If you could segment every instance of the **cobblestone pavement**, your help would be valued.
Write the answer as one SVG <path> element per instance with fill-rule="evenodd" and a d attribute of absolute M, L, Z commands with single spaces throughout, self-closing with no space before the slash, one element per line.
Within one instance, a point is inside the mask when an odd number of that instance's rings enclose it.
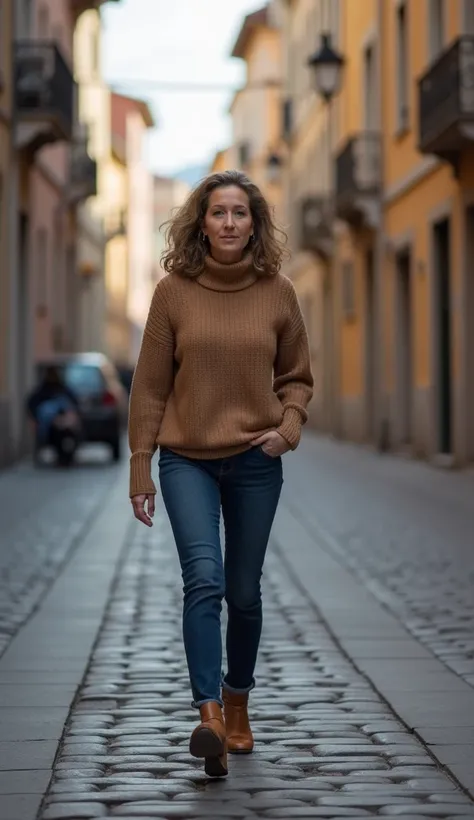
<path fill-rule="evenodd" d="M 316 539 L 348 566 L 403 623 L 410 632 L 424 644 L 450 668 L 474 687 L 474 476 L 472 472 L 458 473 L 439 471 L 425 464 L 397 458 L 380 456 L 364 449 L 309 435 L 295 457 L 286 459 L 285 501 Z"/>
<path fill-rule="evenodd" d="M 78 465 L 67 471 L 49 467 L 36 469 L 27 461 L 13 469 L 0 473 L 0 657 L 22 623 L 28 618 L 60 571 L 100 506 L 103 497 L 117 476 L 117 467 L 108 463 L 102 451 L 88 449 L 79 458 Z"/>
<path fill-rule="evenodd" d="M 265 580 L 266 612 L 257 688 L 252 695 L 252 716 L 257 746 L 254 756 L 230 758 L 230 777 L 211 782 L 188 753 L 188 740 L 197 718 L 190 706 L 190 694 L 181 639 L 181 584 L 175 551 L 163 511 L 159 506 L 152 531 L 138 528 L 120 567 L 85 682 L 74 705 L 39 820 L 78 820 L 82 818 L 213 818 L 316 818 L 402 817 L 411 820 L 474 818 L 474 803 L 436 763 L 424 746 L 403 726 L 336 645 L 320 617 L 288 575 L 274 548 L 270 552 Z"/>

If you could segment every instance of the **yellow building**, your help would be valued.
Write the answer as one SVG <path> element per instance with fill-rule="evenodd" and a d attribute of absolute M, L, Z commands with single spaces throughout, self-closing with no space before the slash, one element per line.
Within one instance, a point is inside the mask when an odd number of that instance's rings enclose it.
<path fill-rule="evenodd" d="M 314 359 L 321 404 L 313 415 L 316 424 L 351 440 L 371 442 L 446 463 L 462 464 L 474 459 L 474 384 L 468 369 L 474 352 L 474 284 L 469 268 L 474 242 L 474 106 L 469 81 L 474 51 L 474 4 L 468 0 L 392 0 L 386 3 L 375 0 L 297 0 L 287 5 L 283 28 L 287 79 L 286 126 L 289 154 L 284 183 L 294 257 L 292 275 L 303 303 L 310 299 L 309 315 L 315 319 L 317 351 Z M 329 31 L 345 62 L 340 95 L 325 107 L 308 90 L 309 79 L 305 60 L 317 47 L 322 33 Z M 331 151 L 330 178 L 324 181 L 321 162 Z"/>
<path fill-rule="evenodd" d="M 306 63 L 309 56 L 315 52 L 323 28 L 331 33 L 337 46 L 339 22 L 339 0 L 295 0 L 282 8 L 283 92 L 283 136 L 287 146 L 284 168 L 284 208 L 292 259 L 285 272 L 293 281 L 305 319 L 309 337 L 315 383 L 314 397 L 309 410 L 309 423 L 329 432 L 338 432 L 337 370 L 334 366 L 336 352 L 334 277 L 333 266 L 334 244 L 331 195 L 332 187 L 331 157 L 337 135 L 337 119 L 335 110 L 330 111 L 314 91 L 311 73 Z"/>
<path fill-rule="evenodd" d="M 384 329 L 384 382 L 393 444 L 408 446 L 415 454 L 460 464 L 474 460 L 474 381 L 471 374 L 474 351 L 474 281 L 471 273 L 474 244 L 474 103 L 470 86 L 474 59 L 474 7 L 471 0 L 431 0 L 428 5 L 406 0 L 386 8 L 381 45 L 384 58 L 381 94 L 383 101 L 384 257 L 381 322 Z M 387 90 L 396 78 L 395 92 L 387 99 Z"/>
<path fill-rule="evenodd" d="M 11 455 L 8 450 L 9 436 L 4 434 L 9 430 L 10 400 L 12 391 L 11 384 L 16 375 L 12 371 L 10 359 L 11 314 L 10 309 L 10 288 L 9 273 L 11 268 L 10 259 L 9 199 L 11 194 L 9 186 L 11 179 L 9 171 L 11 160 L 12 71 L 13 13 L 13 0 L 5 0 L 0 6 L 0 431 L 0 466 L 8 461 Z"/>
<path fill-rule="evenodd" d="M 83 169 L 82 201 L 77 208 L 77 268 L 80 284 L 79 300 L 78 345 L 80 350 L 105 352 L 106 299 L 105 294 L 105 262 L 107 205 L 104 195 L 104 180 L 108 164 L 111 160 L 110 107 L 110 92 L 101 73 L 101 54 L 102 36 L 101 13 L 99 9 L 89 9 L 82 14 L 77 23 L 74 36 L 74 64 L 75 78 L 78 85 L 78 110 L 82 131 L 82 150 L 79 158 Z"/>
<path fill-rule="evenodd" d="M 217 151 L 214 158 L 210 168 L 210 173 L 218 173 L 232 168 L 233 156 L 231 147 Z"/>
<path fill-rule="evenodd" d="M 246 74 L 244 86 L 236 92 L 230 106 L 232 125 L 232 144 L 227 149 L 218 152 L 212 166 L 212 170 L 241 169 L 259 186 L 275 209 L 277 220 L 282 218 L 282 205 L 281 165 L 282 161 L 281 118 L 281 78 L 282 72 L 280 23 L 277 4 L 270 3 L 245 17 L 232 51 L 232 56 L 244 61 Z"/>

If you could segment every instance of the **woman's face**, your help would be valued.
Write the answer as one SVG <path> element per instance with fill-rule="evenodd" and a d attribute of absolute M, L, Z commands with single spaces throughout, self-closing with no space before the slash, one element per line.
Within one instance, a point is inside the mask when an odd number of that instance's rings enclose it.
<path fill-rule="evenodd" d="M 203 233 L 208 237 L 213 258 L 223 263 L 232 263 L 240 260 L 253 232 L 253 225 L 248 196 L 240 187 L 232 185 L 215 189 L 210 195 L 208 207 L 204 220 Z"/>

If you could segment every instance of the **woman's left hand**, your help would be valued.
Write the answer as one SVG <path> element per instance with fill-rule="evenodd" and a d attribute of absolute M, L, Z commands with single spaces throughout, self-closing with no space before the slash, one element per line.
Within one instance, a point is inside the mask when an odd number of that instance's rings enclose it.
<path fill-rule="evenodd" d="M 252 446 L 260 446 L 264 452 L 271 457 L 276 458 L 291 450 L 290 446 L 284 437 L 276 431 L 269 431 L 251 442 Z"/>

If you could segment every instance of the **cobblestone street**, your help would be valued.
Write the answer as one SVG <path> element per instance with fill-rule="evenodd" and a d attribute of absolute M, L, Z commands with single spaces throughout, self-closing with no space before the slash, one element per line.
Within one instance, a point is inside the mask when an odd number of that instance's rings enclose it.
<path fill-rule="evenodd" d="M 188 752 L 189 735 L 195 724 L 181 639 L 181 581 L 170 529 L 160 503 L 151 532 L 131 521 L 127 502 L 127 469 L 90 466 L 71 475 L 58 494 L 56 473 L 43 475 L 29 507 L 32 523 L 25 530 L 2 528 L 2 562 L 15 554 L 15 532 L 20 532 L 20 566 L 30 560 L 24 551 L 48 513 L 53 538 L 42 524 L 40 543 L 54 545 L 75 519 L 74 536 L 52 562 L 38 598 L 17 608 L 17 631 L 0 661 L 0 820 L 71 820 L 96 817 L 145 818 L 287 818 L 338 817 L 474 818 L 474 713 L 473 660 L 472 543 L 472 476 L 437 472 L 427 467 L 308 437 L 297 453 L 285 459 L 286 481 L 265 572 L 265 620 L 257 682 L 251 701 L 257 751 L 250 757 L 231 757 L 229 778 L 211 782 Z M 42 567 L 40 547 L 31 550 L 32 566 Z M 11 491 L 11 510 L 22 512 L 16 493 Z"/>

